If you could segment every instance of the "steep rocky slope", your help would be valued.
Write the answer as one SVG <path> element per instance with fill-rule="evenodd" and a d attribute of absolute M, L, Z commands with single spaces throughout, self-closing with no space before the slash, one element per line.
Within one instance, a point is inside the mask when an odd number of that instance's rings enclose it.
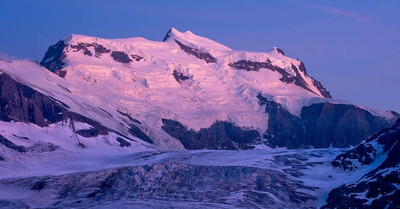
<path fill-rule="evenodd" d="M 332 163 L 333 166 L 343 170 L 349 170 L 356 173 L 365 168 L 371 170 L 352 184 L 345 184 L 332 190 L 329 194 L 325 208 L 347 208 L 351 207 L 356 208 L 400 208 L 400 118 L 393 127 L 383 130 L 377 133 L 364 142 L 357 146 L 357 147 L 337 156 Z"/>

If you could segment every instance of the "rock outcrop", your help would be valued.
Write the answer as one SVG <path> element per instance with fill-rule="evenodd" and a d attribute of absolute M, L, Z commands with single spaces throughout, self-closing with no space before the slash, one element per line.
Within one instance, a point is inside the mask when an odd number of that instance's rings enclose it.
<path fill-rule="evenodd" d="M 329 194 L 325 208 L 341 208 L 345 207 L 364 208 L 396 208 L 400 207 L 400 168 L 400 118 L 394 126 L 379 132 L 355 148 L 337 156 L 332 163 L 333 166 L 343 170 L 350 170 L 357 173 L 361 168 L 372 167 L 373 169 L 353 184 L 343 185 L 332 190 Z"/>
<path fill-rule="evenodd" d="M 216 58 L 213 57 L 210 53 L 206 52 L 202 52 L 201 50 L 184 45 L 184 44 L 177 40 L 174 41 L 179 45 L 179 46 L 182 50 L 189 54 L 194 56 L 205 61 L 207 62 L 205 63 L 214 63 L 216 62 Z"/>
<path fill-rule="evenodd" d="M 203 128 L 198 132 L 190 130 L 179 122 L 167 119 L 162 119 L 163 124 L 162 129 L 171 136 L 179 140 L 187 150 L 188 149 L 192 150 L 197 149 L 220 149 L 225 150 L 248 149 L 254 148 L 255 145 L 261 143 L 260 135 L 257 130 L 246 130 L 236 126 L 232 123 L 220 121 L 215 122 L 211 127 L 207 128 Z"/>
<path fill-rule="evenodd" d="M 264 136 L 267 140 L 268 145 L 272 147 L 286 147 L 290 148 L 309 147 L 319 148 L 328 147 L 346 147 L 358 145 L 363 139 L 367 138 L 377 131 L 391 126 L 393 122 L 389 121 L 385 118 L 373 115 L 369 112 L 353 105 L 325 103 L 317 103 L 302 108 L 300 118 L 291 114 L 280 105 L 259 95 L 258 96 L 261 105 L 265 105 L 265 112 L 269 114 L 269 120 L 268 129 Z"/>
<path fill-rule="evenodd" d="M 84 137 L 94 137 L 100 135 L 106 135 L 113 132 L 125 138 L 130 139 L 122 134 L 103 125 L 99 122 L 90 118 L 69 110 L 69 106 L 62 102 L 50 96 L 45 95 L 26 85 L 18 82 L 7 74 L 2 72 L 0 75 L 0 121 L 9 122 L 19 122 L 36 124 L 41 127 L 46 127 L 51 124 L 63 121 L 67 121 L 71 123 L 72 127 L 74 122 L 79 122 L 87 124 L 91 126 L 91 129 L 72 130 L 76 133 Z M 135 136 L 151 143 L 151 139 L 138 128 L 136 126 L 132 125 L 129 130 Z M 3 141 L 8 145 L 7 141 Z"/>

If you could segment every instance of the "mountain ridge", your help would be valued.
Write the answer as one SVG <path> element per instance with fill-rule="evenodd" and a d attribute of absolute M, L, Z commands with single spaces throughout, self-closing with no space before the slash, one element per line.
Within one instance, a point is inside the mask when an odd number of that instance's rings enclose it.
<path fill-rule="evenodd" d="M 181 49 L 185 47 L 192 50 L 192 52 L 185 51 L 189 54 L 197 50 L 216 57 L 222 56 L 222 59 L 218 62 L 230 62 L 231 64 L 235 61 L 228 61 L 236 58 L 236 61 L 245 60 L 246 57 L 253 56 L 252 60 L 247 60 L 248 62 L 253 62 L 253 64 L 266 63 L 281 69 L 279 70 L 288 74 L 283 76 L 291 75 L 297 78 L 301 77 L 308 78 L 307 72 L 305 75 L 295 75 L 298 70 L 297 74 L 304 73 L 305 71 L 304 63 L 294 59 L 289 59 L 285 62 L 291 63 L 287 65 L 283 63 L 274 62 L 273 58 L 277 56 L 281 58 L 283 55 L 273 48 L 269 53 L 260 53 L 240 51 L 234 51 L 231 49 L 209 39 L 195 35 L 189 31 L 182 33 L 173 28 L 165 36 L 171 37 L 163 42 L 150 41 L 143 38 L 111 39 L 105 39 L 94 37 L 73 34 L 58 43 L 62 48 L 68 45 L 75 49 L 75 52 L 82 50 L 83 54 L 90 57 L 93 54 L 98 57 L 105 53 L 111 52 L 125 52 L 120 54 L 126 58 L 118 61 L 118 62 L 127 63 L 131 63 L 131 59 L 127 54 L 135 52 L 139 55 L 144 53 L 140 47 L 141 43 L 145 47 L 155 47 L 160 50 L 165 50 L 166 45 L 177 46 L 172 42 L 177 42 Z M 41 63 L 48 68 L 52 70 L 48 62 L 51 61 L 51 57 L 45 56 Z M 303 88 L 308 88 L 315 87 L 313 82 L 318 83 L 315 79 L 303 85 Z M 58 61 L 62 61 L 68 53 L 62 53 L 66 55 L 55 54 L 63 59 Z M 315 89 L 308 89 L 315 94 L 321 94 Z M 224 52 L 233 52 L 233 55 L 224 55 Z M 95 54 L 89 50 L 90 47 L 94 47 Z M 329 92 L 324 93 L 325 97 L 330 97 Z M 320 83 L 319 83 L 321 90 L 325 91 Z M 107 45 L 109 49 L 105 49 L 103 45 Z M 292 68 L 293 63 L 297 65 Z M 287 82 L 290 83 L 294 81 L 292 80 Z M 120 47 L 115 46 L 120 44 Z M 96 42 L 95 46 L 92 45 Z M 245 55 L 249 53 L 251 55 Z"/>
<path fill-rule="evenodd" d="M 399 151 L 400 115 L 393 111 L 379 111 L 334 98 L 318 81 L 308 75 L 303 62 L 287 57 L 281 49 L 275 47 L 267 53 L 235 51 L 206 38 L 200 37 L 190 32 L 180 32 L 172 28 L 163 42 L 149 41 L 143 38 L 115 39 L 110 40 L 79 35 L 72 35 L 50 46 L 41 63 L 21 60 L 7 61 L 0 60 L 0 207 L 10 208 L 43 207 L 127 207 L 228 208 L 297 208 L 363 206 L 386 207 L 399 205 L 396 199 L 399 193 Z"/>
<path fill-rule="evenodd" d="M 286 57 L 281 49 L 274 47 L 268 53 L 236 51 L 203 37 L 198 36 L 189 31 L 183 33 L 173 28 L 167 34 L 164 42 L 150 41 L 143 38 L 113 39 L 105 39 L 73 34 L 50 47 L 40 64 L 63 79 L 62 84 L 50 77 L 45 78 L 63 87 L 60 93 L 56 91 L 52 93 L 52 97 L 62 101 L 57 95 L 65 94 L 66 89 L 70 95 L 86 104 L 91 103 L 109 116 L 113 127 L 123 133 L 136 130 L 136 135 L 145 136 L 146 140 L 154 142 L 156 147 L 179 149 L 193 142 L 179 140 L 201 140 L 201 146 L 186 146 L 187 149 L 210 148 L 217 149 L 222 145 L 214 142 L 210 147 L 208 139 L 194 133 L 222 134 L 227 130 L 237 130 L 243 138 L 239 139 L 228 134 L 226 139 L 230 149 L 253 148 L 261 145 L 296 148 L 310 146 L 322 147 L 310 136 L 313 129 L 318 123 L 304 123 L 302 118 L 307 118 L 300 113 L 305 108 L 317 103 L 330 103 L 332 108 L 324 108 L 322 112 L 316 108 L 307 110 L 310 115 L 313 111 L 327 115 L 339 108 L 340 104 L 350 105 L 347 114 L 356 116 L 354 120 L 348 119 L 341 126 L 345 127 L 355 122 L 361 124 L 354 126 L 355 135 L 341 134 L 341 143 L 333 145 L 341 147 L 354 146 L 364 137 L 392 124 L 396 116 L 395 113 L 374 111 L 358 106 L 354 109 L 350 108 L 352 104 L 331 98 L 329 92 L 317 81 L 308 75 L 304 63 L 296 59 Z M 371 113 L 379 125 L 371 127 L 363 125 L 367 113 Z M 133 127 L 132 123 L 120 118 L 122 113 L 141 123 L 139 129 Z M 301 137 L 288 144 L 286 143 L 288 135 Z M 247 139 L 246 131 L 257 131 L 259 136 L 251 135 L 251 139 Z M 322 142 L 323 147 L 329 146 L 331 136 L 323 136 L 327 141 Z M 340 120 L 330 122 L 334 128 Z M 174 130 L 188 130 L 177 134 Z M 210 130 L 220 127 L 218 132 Z M 249 143 L 238 145 L 238 141 Z M 95 116 L 97 121 L 103 118 Z M 23 80 L 31 78 L 19 77 Z M 263 106 L 267 103 L 276 104 Z"/>

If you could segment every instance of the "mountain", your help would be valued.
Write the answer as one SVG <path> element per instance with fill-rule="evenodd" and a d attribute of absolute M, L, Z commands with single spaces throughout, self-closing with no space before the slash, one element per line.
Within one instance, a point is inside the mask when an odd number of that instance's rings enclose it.
<path fill-rule="evenodd" d="M 127 141 L 137 138 L 163 149 L 250 149 L 261 146 L 297 148 L 302 147 L 345 147 L 357 145 L 362 139 L 383 128 L 389 127 L 399 115 L 393 112 L 380 112 L 334 99 L 321 83 L 309 76 L 303 62 L 287 57 L 281 49 L 275 47 L 267 53 L 236 51 L 206 38 L 198 36 L 188 31 L 183 33 L 172 28 L 165 37 L 163 42 L 150 41 L 142 38 L 116 39 L 109 40 L 81 35 L 72 35 L 60 41 L 49 48 L 40 64 L 48 69 L 50 73 L 37 64 L 26 61 L 1 62 L 2 72 L 17 83 L 26 85 L 44 97 L 48 96 L 53 103 L 64 104 L 62 113 L 47 113 L 47 109 L 33 105 L 38 114 L 24 116 L 13 118 L 8 115 L 3 115 L 4 121 L 13 121 L 34 123 L 42 127 L 68 120 L 65 112 L 77 113 L 98 123 L 101 127 L 86 122 L 88 129 L 72 130 L 81 137 L 96 137 L 104 128 L 120 135 L 120 141 Z M 20 109 L 24 106 L 10 106 L 3 103 L 2 108 L 9 108 L 2 114 L 13 114 L 10 108 Z M 20 100 L 30 100 L 20 91 Z M 5 101 L 13 100 L 9 96 L 2 94 Z M 49 115 L 61 116 L 56 119 L 45 117 Z"/>
<path fill-rule="evenodd" d="M 51 46 L 40 63 L 22 60 L 0 61 L 0 207 L 9 208 L 45 207 L 56 208 L 108 208 L 112 207 L 177 208 L 286 208 L 345 207 L 353 203 L 357 206 L 399 206 L 395 199 L 398 191 L 398 140 L 399 114 L 393 111 L 379 111 L 333 98 L 320 82 L 309 76 L 303 62 L 288 57 L 276 46 L 266 53 L 258 52 L 236 51 L 211 40 L 194 34 L 189 31 L 182 33 L 172 27 L 161 42 L 147 40 L 143 38 L 107 39 L 78 35 L 71 35 Z"/>

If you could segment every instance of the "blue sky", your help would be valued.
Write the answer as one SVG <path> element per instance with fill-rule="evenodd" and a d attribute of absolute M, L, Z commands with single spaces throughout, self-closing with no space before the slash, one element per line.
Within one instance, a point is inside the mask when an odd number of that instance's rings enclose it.
<path fill-rule="evenodd" d="M 41 60 L 48 46 L 72 33 L 111 38 L 120 38 L 141 36 L 151 40 L 161 40 L 170 27 L 174 27 L 181 31 L 190 30 L 196 34 L 207 37 L 237 50 L 267 51 L 275 45 L 284 50 L 287 56 L 298 58 L 304 62 L 310 75 L 320 80 L 335 98 L 347 100 L 369 107 L 384 110 L 388 109 L 400 112 L 400 97 L 398 93 L 400 89 L 400 45 L 400 1 L 356 1 L 303 1 L 287 0 L 275 1 L 247 0 L 239 1 L 217 0 L 187 1 L 179 0 L 167 1 L 163 0 L 135 1 L 78 0 L 62 1 L 0 0 L 0 23 L 2 30 L 0 34 L 0 57 L 8 57 L 23 59 Z"/>

